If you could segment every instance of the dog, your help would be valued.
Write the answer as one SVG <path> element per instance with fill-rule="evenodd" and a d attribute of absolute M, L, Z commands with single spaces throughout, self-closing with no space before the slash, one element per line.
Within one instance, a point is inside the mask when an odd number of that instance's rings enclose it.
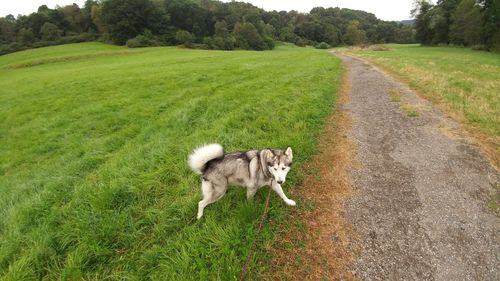
<path fill-rule="evenodd" d="M 286 179 L 286 177 L 291 168 L 293 155 L 291 146 L 284 150 L 274 149 L 252 150 L 241 152 L 236 152 L 225 154 L 223 147 L 218 144 L 210 144 L 195 148 L 188 158 L 188 164 L 195 173 L 202 175 L 201 180 L 201 186 L 203 198 L 198 204 L 197 220 L 202 217 L 206 206 L 219 200 L 225 195 L 228 185 L 237 185 L 247 187 L 247 199 L 252 199 L 258 189 L 264 186 L 269 186 L 283 199 L 285 203 L 291 206 L 296 206 L 295 202 L 287 197 L 283 191 L 282 186 Z"/>

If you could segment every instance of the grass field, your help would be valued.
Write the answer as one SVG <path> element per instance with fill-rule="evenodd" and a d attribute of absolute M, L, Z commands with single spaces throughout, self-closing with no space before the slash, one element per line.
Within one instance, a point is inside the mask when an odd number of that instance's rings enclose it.
<path fill-rule="evenodd" d="M 267 190 L 260 190 L 253 202 L 247 202 L 242 188 L 231 188 L 224 199 L 206 209 L 202 221 L 195 220 L 197 203 L 200 199 L 199 178 L 187 168 L 186 159 L 191 149 L 203 143 L 216 142 L 223 144 L 228 151 L 265 147 L 293 146 L 295 163 L 285 190 L 299 181 L 301 164 L 309 160 L 315 149 L 316 138 L 332 108 L 340 80 L 340 62 L 325 51 L 284 46 L 268 52 L 237 51 L 231 52 L 163 48 L 129 49 L 96 43 L 84 43 L 31 50 L 0 57 L 0 280 L 17 280 L 87 279 L 96 280 L 234 280 L 239 274 L 253 239 Z M 270 221 L 263 231 L 252 266 L 253 278 L 269 269 L 267 250 L 278 237 L 272 236 L 289 209 L 273 192 L 269 215 Z"/>
<path fill-rule="evenodd" d="M 464 117 L 469 122 L 484 133 L 498 140 L 500 136 L 500 54 L 473 50 L 465 48 L 437 47 L 421 47 L 417 45 L 406 45 L 388 44 L 390 51 L 371 51 L 367 49 L 352 49 L 347 51 L 364 58 L 398 75 L 412 87 L 418 90 L 430 100 L 444 105 L 452 112 Z"/>

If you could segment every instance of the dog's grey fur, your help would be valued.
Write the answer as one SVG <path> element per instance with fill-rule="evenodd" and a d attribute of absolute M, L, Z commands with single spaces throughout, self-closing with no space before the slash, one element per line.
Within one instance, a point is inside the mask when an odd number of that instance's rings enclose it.
<path fill-rule="evenodd" d="M 284 150 L 274 149 L 252 150 L 244 152 L 237 152 L 225 154 L 221 146 L 217 144 L 209 144 L 196 149 L 189 156 L 189 165 L 196 172 L 202 175 L 202 182 L 201 186 L 204 199 L 199 202 L 197 218 L 202 218 L 204 209 L 207 205 L 215 202 L 222 198 L 227 190 L 227 186 L 232 184 L 247 187 L 247 198 L 251 199 L 259 188 L 268 185 L 289 205 L 295 206 L 295 202 L 287 198 L 283 191 L 281 186 L 284 182 L 287 174 L 291 167 L 293 155 L 290 147 Z"/>

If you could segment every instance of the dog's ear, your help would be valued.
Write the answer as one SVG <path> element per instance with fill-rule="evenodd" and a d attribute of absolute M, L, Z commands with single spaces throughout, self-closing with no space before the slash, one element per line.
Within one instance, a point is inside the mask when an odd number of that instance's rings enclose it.
<path fill-rule="evenodd" d="M 270 159 L 273 158 L 274 154 L 272 151 L 273 150 L 267 149 L 265 149 L 264 152 L 264 156 L 266 159 Z"/>
<path fill-rule="evenodd" d="M 287 149 L 285 151 L 285 155 L 287 155 L 291 160 L 293 157 L 292 149 L 291 147 L 287 147 Z"/>

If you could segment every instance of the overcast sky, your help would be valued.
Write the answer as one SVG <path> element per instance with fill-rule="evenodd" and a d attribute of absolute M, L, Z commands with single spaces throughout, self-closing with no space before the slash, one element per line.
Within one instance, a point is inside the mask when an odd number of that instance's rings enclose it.
<path fill-rule="evenodd" d="M 243 2 L 248 2 L 258 7 L 268 10 L 296 10 L 302 12 L 308 12 L 314 7 L 322 6 L 323 7 L 337 7 L 363 10 L 374 14 L 379 18 L 383 20 L 402 20 L 410 18 L 410 11 L 412 6 L 413 0 L 248 0 Z M 0 16 L 24 14 L 28 14 L 36 11 L 39 6 L 44 4 L 53 9 L 57 5 L 62 6 L 75 3 L 81 7 L 86 0 L 0 0 Z M 225 0 L 222 2 L 228 2 L 231 0 Z"/>

